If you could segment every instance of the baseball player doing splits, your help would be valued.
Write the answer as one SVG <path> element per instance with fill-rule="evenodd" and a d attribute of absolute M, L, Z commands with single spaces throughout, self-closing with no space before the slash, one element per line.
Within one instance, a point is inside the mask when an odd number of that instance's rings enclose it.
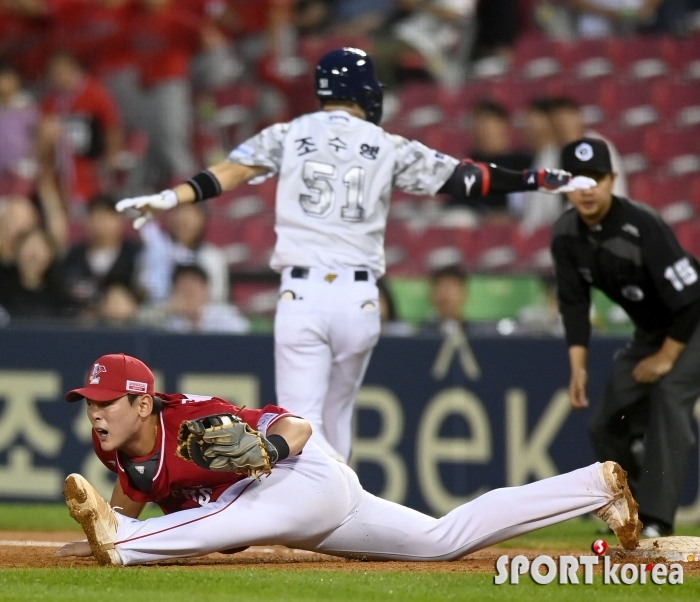
<path fill-rule="evenodd" d="M 334 458 L 346 461 L 350 456 L 352 408 L 380 330 L 378 294 L 375 282 L 385 271 L 384 236 L 392 187 L 416 195 L 443 193 L 469 199 L 489 194 L 541 188 L 555 192 L 585 188 L 596 184 L 591 180 L 559 171 L 541 170 L 511 171 L 492 165 L 459 160 L 402 137 L 388 134 L 378 126 L 382 112 L 382 88 L 375 78 L 371 58 L 359 49 L 342 48 L 323 55 L 316 68 L 316 92 L 323 110 L 266 128 L 233 150 L 226 160 L 203 171 L 173 189 L 154 195 L 121 200 L 117 210 L 137 209 L 141 214 L 133 224 L 139 228 L 154 211 L 171 209 L 178 204 L 205 201 L 248 181 L 255 184 L 275 175 L 278 179 L 276 198 L 276 245 L 269 265 L 282 276 L 274 329 L 277 404 L 307 419 L 313 427 L 312 440 Z"/>
<path fill-rule="evenodd" d="M 96 455 L 118 478 L 108 505 L 81 475 L 68 475 L 63 489 L 71 516 L 80 523 L 89 541 L 69 544 L 56 553 L 60 556 L 93 554 L 100 564 L 134 565 L 154 560 L 203 555 L 216 551 L 237 551 L 250 545 L 281 545 L 345 557 L 413 561 L 451 560 L 521 534 L 591 512 L 604 518 L 626 548 L 635 549 L 641 524 L 623 470 L 613 462 L 599 463 L 524 486 L 493 490 L 437 519 L 364 492 L 353 470 L 322 452 L 310 439 L 310 423 L 275 405 L 256 410 L 241 410 L 220 399 L 194 395 L 154 393 L 153 374 L 140 360 L 118 353 L 98 358 L 89 372 L 85 386 L 66 393 L 67 401 L 85 400 Z M 166 515 L 141 521 L 137 517 L 148 501 L 156 502 Z M 240 469 L 244 455 L 255 472 L 263 477 L 248 476 Z M 241 434 L 242 421 L 254 429 Z"/>

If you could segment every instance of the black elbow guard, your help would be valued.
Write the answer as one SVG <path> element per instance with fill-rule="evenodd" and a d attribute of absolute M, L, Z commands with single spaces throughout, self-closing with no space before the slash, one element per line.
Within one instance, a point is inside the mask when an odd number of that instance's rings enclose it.
<path fill-rule="evenodd" d="M 186 182 L 195 191 L 195 203 L 219 196 L 222 192 L 221 186 L 216 176 L 208 170 L 204 170 Z"/>
<path fill-rule="evenodd" d="M 449 194 L 456 198 L 467 198 L 480 197 L 489 194 L 490 186 L 490 173 L 489 166 L 483 163 L 479 163 L 466 159 L 458 165 L 445 183 L 438 192 Z"/>

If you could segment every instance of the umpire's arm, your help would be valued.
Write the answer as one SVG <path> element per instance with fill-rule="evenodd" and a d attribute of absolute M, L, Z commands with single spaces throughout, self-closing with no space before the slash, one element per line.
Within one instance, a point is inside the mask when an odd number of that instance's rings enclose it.
<path fill-rule="evenodd" d="M 591 329 L 589 317 L 590 299 L 590 286 L 582 277 L 568 251 L 566 237 L 557 235 L 557 229 L 555 225 L 552 236 L 551 249 L 555 267 L 558 303 L 566 334 L 571 373 L 569 387 L 570 405 L 575 409 L 589 407 L 585 389 L 587 382 L 586 361 Z"/>
<path fill-rule="evenodd" d="M 645 220 L 642 239 L 642 256 L 644 265 L 651 276 L 658 292 L 672 316 L 672 322 L 665 339 L 658 351 L 639 362 L 632 372 L 632 376 L 639 382 L 652 383 L 672 370 L 675 363 L 700 322 L 700 281 L 697 261 L 681 247 L 671 229 L 659 216 L 648 214 Z"/>

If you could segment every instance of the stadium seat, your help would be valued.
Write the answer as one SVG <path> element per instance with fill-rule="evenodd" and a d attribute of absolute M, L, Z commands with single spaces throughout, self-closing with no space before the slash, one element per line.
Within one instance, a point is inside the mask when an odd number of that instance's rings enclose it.
<path fill-rule="evenodd" d="M 629 176 L 646 171 L 649 166 L 649 160 L 644 153 L 644 137 L 648 128 L 641 127 L 637 128 L 623 128 L 617 127 L 606 131 L 606 135 L 615 146 L 620 155 L 625 172 Z"/>
<path fill-rule="evenodd" d="M 468 320 L 479 322 L 491 322 L 506 318 L 517 319 L 522 308 L 532 306 L 540 306 L 545 303 L 546 293 L 544 285 L 539 277 L 531 275 L 494 275 L 474 274 L 469 277 L 468 286 L 469 293 L 465 308 L 465 315 Z"/>
<path fill-rule="evenodd" d="M 691 202 L 692 176 L 671 177 L 662 175 L 654 176 L 650 174 L 637 174 L 629 178 L 630 197 L 634 199 L 649 205 L 659 212 L 664 220 L 672 225 L 692 219 L 696 212 Z"/>
<path fill-rule="evenodd" d="M 695 83 L 684 81 L 675 81 L 661 80 L 654 83 L 652 97 L 654 105 L 663 119 L 668 122 L 668 125 L 680 127 L 692 126 L 700 124 L 700 87 Z"/>
<path fill-rule="evenodd" d="M 573 99 L 583 107 L 601 107 L 601 102 L 602 90 L 604 82 L 608 81 L 608 78 L 600 78 L 592 80 L 583 80 L 575 78 L 569 78 L 549 83 L 551 92 L 559 96 L 566 96 Z"/>
<path fill-rule="evenodd" d="M 503 80 L 489 83 L 488 91 L 491 98 L 502 105 L 511 113 L 517 113 L 524 110 L 531 100 L 547 95 L 548 89 L 543 82 L 532 80 Z"/>
<path fill-rule="evenodd" d="M 686 250 L 700 260 L 700 220 L 697 219 L 692 221 L 679 224 L 674 227 L 674 231 L 681 246 Z"/>
<path fill-rule="evenodd" d="M 653 165 L 662 166 L 672 175 L 681 175 L 700 171 L 700 127 L 695 128 L 673 129 L 660 128 L 651 130 L 646 133 L 644 139 L 644 153 L 649 158 Z"/>
<path fill-rule="evenodd" d="M 637 36 L 629 38 L 611 38 L 608 47 L 608 55 L 619 75 L 640 79 L 645 79 L 661 77 L 668 73 L 671 66 L 667 63 L 668 59 L 673 60 L 676 47 L 671 39 L 660 36 Z"/>
<path fill-rule="evenodd" d="M 437 99 L 438 86 L 432 83 L 422 82 L 416 82 L 405 85 L 399 92 L 399 110 L 392 120 L 392 125 L 414 129 L 420 129 L 442 123 L 445 117 Z"/>
<path fill-rule="evenodd" d="M 641 80 L 611 80 L 604 83 L 601 89 L 601 105 L 607 119 L 619 124 L 624 127 L 636 127 L 648 125 L 658 120 L 658 114 L 653 105 L 652 88 L 648 82 Z"/>
<path fill-rule="evenodd" d="M 515 264 L 517 256 L 512 244 L 514 233 L 515 225 L 506 225 L 484 224 L 474 230 L 468 242 L 469 243 L 465 257 L 469 266 L 473 269 L 497 270 L 511 267 Z M 464 248 L 463 243 L 460 248 Z"/>
<path fill-rule="evenodd" d="M 586 80 L 593 80 L 597 78 L 610 76 L 614 72 L 614 67 L 608 55 L 608 41 L 604 39 L 590 39 L 571 42 L 560 42 L 555 48 L 556 55 L 563 69 L 565 75 L 574 76 L 579 79 Z"/>
<path fill-rule="evenodd" d="M 466 156 L 469 143 L 467 132 L 447 125 L 438 125 L 427 129 L 421 141 L 431 148 L 460 159 Z"/>
<path fill-rule="evenodd" d="M 513 50 L 513 62 L 511 68 L 511 73 L 516 74 L 526 79 L 539 80 L 557 75 L 561 72 L 561 66 L 555 52 L 556 42 L 542 35 L 526 35 L 519 38 Z"/>
<path fill-rule="evenodd" d="M 467 124 L 472 108 L 478 101 L 491 97 L 489 83 L 484 81 L 473 81 L 455 90 L 442 87 L 437 89 L 437 101 L 447 119 L 452 123 L 462 126 Z"/>
<path fill-rule="evenodd" d="M 680 74 L 685 78 L 691 80 L 695 80 L 700 79 L 700 35 L 696 32 L 694 36 L 681 40 L 677 41 L 677 68 Z"/>
<path fill-rule="evenodd" d="M 550 271 L 552 267 L 552 261 L 551 254 L 549 250 L 550 238 L 550 228 L 547 226 L 538 229 L 530 235 L 524 235 L 519 228 L 514 229 L 512 244 L 517 256 L 517 266 L 527 270 Z"/>

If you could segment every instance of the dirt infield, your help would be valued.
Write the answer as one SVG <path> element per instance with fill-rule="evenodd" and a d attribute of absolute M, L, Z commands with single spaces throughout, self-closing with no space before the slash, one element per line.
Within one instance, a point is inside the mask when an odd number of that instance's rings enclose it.
<path fill-rule="evenodd" d="M 284 569 L 311 569 L 356 571 L 469 572 L 494 573 L 495 559 L 503 554 L 514 555 L 523 554 L 530 558 L 545 553 L 555 556 L 562 554 L 561 550 L 556 551 L 491 548 L 477 552 L 459 561 L 427 563 L 403 562 L 382 562 L 347 560 L 325 555 L 290 549 L 280 546 L 270 547 L 256 547 L 231 555 L 217 553 L 202 557 L 178 560 L 171 560 L 151 563 L 146 566 L 175 566 L 191 570 L 228 567 L 232 569 L 249 568 L 262 565 Z M 1 531 L 0 536 L 0 568 L 88 568 L 98 566 L 92 558 L 62 558 L 54 556 L 60 542 L 69 542 L 80 538 L 77 532 L 23 532 Z M 567 552 L 576 555 L 587 553 L 581 549 Z"/>
<path fill-rule="evenodd" d="M 478 551 L 458 561 L 425 563 L 388 561 L 384 562 L 350 560 L 299 550 L 292 550 L 282 546 L 269 547 L 253 547 L 235 554 L 214 553 L 203 557 L 153 562 L 141 568 L 164 566 L 193 570 L 229 567 L 234 570 L 261 566 L 292 570 L 301 569 L 337 570 L 370 572 L 374 571 L 449 572 L 494 574 L 495 560 L 504 553 L 512 558 L 520 553 L 531 560 L 542 553 L 555 557 L 565 554 L 576 556 L 590 554 L 590 550 L 567 550 L 525 549 L 497 547 Z M 0 531 L 0 568 L 93 568 L 98 566 L 94 558 L 61 558 L 54 555 L 61 543 L 80 539 L 77 532 L 42 532 Z M 700 562 L 684 563 L 684 574 L 700 576 Z M 615 563 L 639 563 L 641 559 L 616 559 Z M 594 572 L 600 572 L 603 568 L 599 565 Z"/>

